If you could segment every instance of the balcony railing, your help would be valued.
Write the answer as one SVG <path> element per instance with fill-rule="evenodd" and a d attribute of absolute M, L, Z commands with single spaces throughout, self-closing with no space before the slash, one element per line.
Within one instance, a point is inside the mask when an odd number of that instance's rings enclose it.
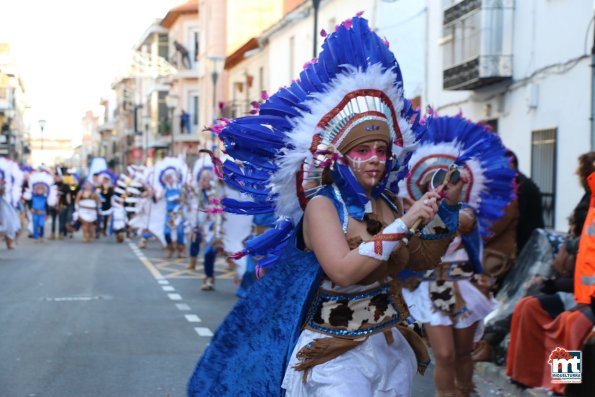
<path fill-rule="evenodd" d="M 507 80 L 512 77 L 512 42 L 513 0 L 463 0 L 445 10 L 443 17 L 443 88 L 447 90 L 470 90 Z"/>

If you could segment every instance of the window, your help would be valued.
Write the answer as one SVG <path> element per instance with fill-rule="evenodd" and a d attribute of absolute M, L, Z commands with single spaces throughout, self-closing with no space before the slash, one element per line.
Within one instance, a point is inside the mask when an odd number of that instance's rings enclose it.
<path fill-rule="evenodd" d="M 480 38 L 481 14 L 479 10 L 470 14 L 443 27 L 443 36 L 441 40 L 443 47 L 443 64 L 445 69 L 464 63 L 477 57 L 480 53 Z"/>
<path fill-rule="evenodd" d="M 165 99 L 168 93 L 167 91 L 158 91 L 158 119 L 159 133 L 163 134 L 167 134 L 171 133 L 171 125 L 169 112 L 167 106 Z"/>
<path fill-rule="evenodd" d="M 260 66 L 262 67 L 259 67 L 259 93 L 265 90 L 264 85 L 264 67 Z"/>
<path fill-rule="evenodd" d="M 336 18 L 333 17 L 328 20 L 327 26 L 326 30 L 328 34 L 329 34 L 335 31 L 335 28 L 337 24 L 336 22 Z"/>
<path fill-rule="evenodd" d="M 289 40 L 289 81 L 293 81 L 293 79 L 297 78 L 297 75 L 296 77 L 294 72 L 295 54 L 295 37 L 291 36 Z"/>
<path fill-rule="evenodd" d="M 158 56 L 159 56 L 165 59 L 169 59 L 169 38 L 167 33 L 160 33 L 162 34 L 158 34 Z"/>
<path fill-rule="evenodd" d="M 198 61 L 200 45 L 200 43 L 199 39 L 200 39 L 198 31 L 194 31 L 193 34 L 193 39 L 192 51 L 194 55 L 194 61 Z"/>
<path fill-rule="evenodd" d="M 556 175 L 556 153 L 557 145 L 556 141 L 557 129 L 547 129 L 545 130 L 537 130 L 532 132 L 531 167 L 531 178 L 537 185 L 541 191 L 544 221 L 546 228 L 553 228 L 555 224 L 555 197 Z"/>

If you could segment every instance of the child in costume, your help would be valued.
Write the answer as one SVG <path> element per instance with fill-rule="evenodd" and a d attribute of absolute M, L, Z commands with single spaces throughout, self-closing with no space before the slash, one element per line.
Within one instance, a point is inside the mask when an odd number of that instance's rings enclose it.
<path fill-rule="evenodd" d="M 484 275 L 481 261 L 482 253 L 482 234 L 488 233 L 487 228 L 502 215 L 505 207 L 514 199 L 514 171 L 510 166 L 503 146 L 498 136 L 486 130 L 483 126 L 471 123 L 460 116 L 452 117 L 440 117 L 432 119 L 418 149 L 410 158 L 408 167 L 410 171 L 408 177 L 400 182 L 400 196 L 413 201 L 419 199 L 427 191 L 438 190 L 448 199 L 455 202 L 461 202 L 462 208 L 459 215 L 459 226 L 456 236 L 435 268 L 419 275 L 418 282 L 409 281 L 410 289 L 404 288 L 403 294 L 413 317 L 423 324 L 436 360 L 435 377 L 437 396 L 468 396 L 475 390 L 472 382 L 473 368 L 471 357 L 475 335 L 481 336 L 484 318 L 498 305 L 487 290 L 489 286 L 488 277 Z"/>
<path fill-rule="evenodd" d="M 83 242 L 93 242 L 95 239 L 95 225 L 98 220 L 98 211 L 101 205 L 101 201 L 91 181 L 88 178 L 83 184 L 81 189 L 77 194 L 75 201 L 76 215 L 76 219 L 80 222 L 83 236 Z"/>
<path fill-rule="evenodd" d="M 185 227 L 184 208 L 186 196 L 185 189 L 185 185 L 188 173 L 186 164 L 179 158 L 168 157 L 156 163 L 155 170 L 158 182 L 155 186 L 156 192 L 156 198 L 165 200 L 166 210 L 163 229 L 163 233 L 167 246 L 167 257 L 171 258 L 176 250 L 178 258 L 183 258 L 185 249 Z M 175 232 L 176 236 L 175 243 L 172 237 L 172 232 Z"/>
<path fill-rule="evenodd" d="M 25 193 L 24 198 L 31 201 L 31 205 L 30 209 L 32 216 L 33 239 L 37 241 L 43 242 L 45 222 L 49 205 L 54 207 L 57 203 L 57 190 L 52 175 L 46 172 L 33 172 L 29 177 L 29 187 Z"/>
<path fill-rule="evenodd" d="M 208 156 L 204 155 L 201 158 L 197 159 L 193 167 L 193 177 L 190 185 L 189 212 L 188 216 L 191 232 L 189 246 L 189 261 L 188 270 L 196 270 L 196 266 L 204 233 L 202 229 L 206 222 L 208 215 L 203 210 L 208 206 L 209 197 L 214 189 L 211 183 L 213 179 L 212 170 L 212 164 Z"/>
<path fill-rule="evenodd" d="M 197 366 L 188 386 L 190 396 L 233 395 L 272 396 L 284 395 L 371 396 L 375 395 L 410 396 L 415 370 L 423 372 L 430 359 L 422 340 L 409 326 L 407 309 L 403 302 L 398 272 L 403 269 L 424 270 L 436 265 L 450 242 L 458 222 L 459 206 L 440 202 L 438 193 L 428 192 L 404 214 L 400 203 L 389 189 L 402 173 L 401 165 L 425 129 L 419 122 L 420 116 L 403 97 L 401 71 L 387 44 L 370 29 L 366 20 L 358 16 L 345 22 L 326 38 L 319 59 L 307 64 L 300 78 L 259 105 L 259 115 L 228 121 L 217 131 L 233 161 L 213 164 L 229 185 L 250 196 L 251 201 L 223 199 L 225 211 L 242 214 L 277 214 L 275 226 L 256 238 L 246 241 L 246 248 L 233 258 L 248 254 L 268 256 L 259 264 L 267 273 L 251 287 L 249 295 L 238 301 L 217 332 Z M 408 231 L 421 219 L 423 229 L 413 235 Z M 250 374 L 249 380 L 237 374 Z"/>
<path fill-rule="evenodd" d="M 100 206 L 98 231 L 97 238 L 100 235 L 107 236 L 108 232 L 108 227 L 111 223 L 113 210 L 112 206 L 114 193 L 114 185 L 117 181 L 116 175 L 110 170 L 106 169 L 99 172 L 98 174 L 98 178 L 100 185 L 98 189 L 98 194 L 101 201 L 101 206 Z"/>

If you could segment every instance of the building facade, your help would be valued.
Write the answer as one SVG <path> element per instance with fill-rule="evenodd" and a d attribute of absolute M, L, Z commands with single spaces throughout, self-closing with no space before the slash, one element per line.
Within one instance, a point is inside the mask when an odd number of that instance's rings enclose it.
<path fill-rule="evenodd" d="M 168 30 L 169 44 L 169 62 L 176 68 L 177 72 L 169 76 L 166 80 L 170 86 L 166 102 L 168 109 L 172 108 L 170 116 L 172 124 L 170 126 L 171 130 L 170 143 L 173 155 L 183 155 L 191 162 L 197 157 L 199 144 L 200 114 L 200 103 L 198 70 L 201 35 L 201 30 L 199 24 L 198 0 L 191 0 L 169 11 L 160 23 L 161 26 Z"/>
<path fill-rule="evenodd" d="M 568 217 L 583 193 L 575 174 L 578 156 L 590 149 L 591 72 L 587 46 L 592 44 L 591 21 L 593 17 L 593 3 L 588 1 L 573 2 L 571 8 L 568 1 L 538 1 L 446 0 L 428 2 L 427 33 L 428 38 L 425 103 L 431 106 L 441 114 L 455 114 L 461 112 L 470 120 L 487 122 L 501 137 L 505 145 L 515 152 L 519 159 L 520 170 L 534 180 L 542 191 L 546 225 L 561 230 L 566 230 Z"/>
<path fill-rule="evenodd" d="M 24 85 L 22 81 L 17 67 L 16 60 L 12 54 L 9 43 L 0 43 L 0 156 L 8 157 L 18 162 L 25 163 L 29 163 L 31 151 L 29 132 L 26 122 L 27 118 L 26 114 L 28 107 L 26 101 Z"/>

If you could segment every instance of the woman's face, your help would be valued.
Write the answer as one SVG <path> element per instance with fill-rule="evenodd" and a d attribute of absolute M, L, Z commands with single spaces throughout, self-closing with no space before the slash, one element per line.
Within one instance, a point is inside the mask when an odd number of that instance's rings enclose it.
<path fill-rule="evenodd" d="M 92 186 L 90 182 L 85 182 L 84 187 L 84 189 L 88 191 L 92 190 Z"/>
<path fill-rule="evenodd" d="M 345 156 L 349 166 L 358 181 L 364 190 L 369 191 L 378 184 L 385 174 L 386 167 L 386 163 L 388 156 L 388 148 L 386 142 L 378 140 L 363 143 L 350 150 Z"/>

